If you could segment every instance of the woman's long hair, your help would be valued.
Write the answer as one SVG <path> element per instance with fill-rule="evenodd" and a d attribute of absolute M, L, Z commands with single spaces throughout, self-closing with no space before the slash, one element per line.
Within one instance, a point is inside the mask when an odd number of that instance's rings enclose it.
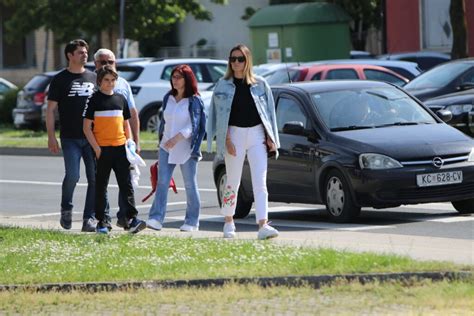
<path fill-rule="evenodd" d="M 249 48 L 243 44 L 239 44 L 235 46 L 230 50 L 229 57 L 230 57 L 234 51 L 239 50 L 245 57 L 244 77 L 243 78 L 247 84 L 255 84 L 257 81 L 254 75 L 253 70 L 253 61 L 251 52 Z M 230 79 L 234 77 L 234 72 L 230 60 L 228 60 L 226 74 L 224 75 L 224 79 Z"/>
<path fill-rule="evenodd" d="M 176 72 L 183 76 L 185 81 L 184 98 L 190 97 L 194 95 L 199 95 L 198 91 L 198 87 L 196 78 L 190 66 L 186 64 L 182 64 L 175 67 L 172 71 L 170 77 L 170 83 L 172 88 L 170 93 L 174 96 L 176 96 L 178 92 L 173 86 L 172 77 Z"/>

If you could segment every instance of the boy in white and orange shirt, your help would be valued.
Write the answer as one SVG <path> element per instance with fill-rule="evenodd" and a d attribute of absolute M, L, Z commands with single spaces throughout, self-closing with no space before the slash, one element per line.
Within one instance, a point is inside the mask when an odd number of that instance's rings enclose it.
<path fill-rule="evenodd" d="M 126 155 L 126 142 L 131 134 L 129 122 L 130 114 L 126 99 L 120 94 L 113 92 L 118 75 L 112 67 L 105 66 L 97 71 L 97 83 L 100 88 L 89 97 L 84 112 L 83 130 L 87 139 L 94 150 L 97 162 L 95 208 L 95 214 L 98 221 L 96 232 L 107 234 L 112 228 L 105 215 L 106 203 L 106 192 L 111 171 L 114 170 L 119 188 L 124 195 L 126 202 L 126 211 L 125 218 L 118 219 L 125 229 L 134 234 L 146 228 L 146 223 L 137 218 L 138 211 L 135 206 L 134 191 L 131 181 L 129 168 L 130 164 Z"/>

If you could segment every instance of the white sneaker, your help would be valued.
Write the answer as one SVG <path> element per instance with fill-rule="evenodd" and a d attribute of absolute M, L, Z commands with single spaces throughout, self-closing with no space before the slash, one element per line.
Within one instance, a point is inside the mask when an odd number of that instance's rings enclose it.
<path fill-rule="evenodd" d="M 146 226 L 149 228 L 156 230 L 161 230 L 162 228 L 162 223 L 155 219 L 148 219 L 146 222 Z"/>
<path fill-rule="evenodd" d="M 180 228 L 180 231 L 187 232 L 197 231 L 199 230 L 199 226 L 192 226 L 187 224 L 183 224 Z"/>
<path fill-rule="evenodd" d="M 258 239 L 263 240 L 276 237 L 280 234 L 279 233 L 276 229 L 271 226 L 267 224 L 265 224 L 259 229 L 258 234 Z"/>
<path fill-rule="evenodd" d="M 234 238 L 236 235 L 235 230 L 236 230 L 234 222 L 229 222 L 231 223 L 225 223 L 224 226 L 223 230 L 224 234 L 224 238 Z"/>

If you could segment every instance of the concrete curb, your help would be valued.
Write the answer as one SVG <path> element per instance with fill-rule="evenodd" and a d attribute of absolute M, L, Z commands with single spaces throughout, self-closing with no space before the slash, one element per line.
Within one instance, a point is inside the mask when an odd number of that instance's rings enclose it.
<path fill-rule="evenodd" d="M 8 155 L 31 156 L 49 156 L 54 157 L 59 156 L 50 153 L 48 149 L 44 148 L 29 148 L 7 147 L 0 147 L 0 155 Z M 157 159 L 157 150 L 145 150 L 141 152 L 141 157 L 144 159 Z M 214 153 L 202 152 L 203 157 L 203 161 L 213 161 L 215 155 Z"/>
<path fill-rule="evenodd" d="M 303 276 L 271 277 L 241 278 L 226 278 L 182 280 L 145 281 L 141 282 L 95 282 L 73 283 L 58 283 L 31 285 L 0 285 L 0 292 L 9 291 L 59 292 L 84 291 L 91 292 L 114 291 L 133 289 L 181 288 L 187 287 L 204 288 L 223 286 L 229 284 L 237 284 L 241 285 L 254 284 L 262 287 L 281 286 L 297 287 L 300 286 L 310 286 L 317 289 L 325 285 L 330 285 L 340 281 L 353 282 L 364 284 L 375 282 L 381 283 L 395 281 L 408 285 L 424 280 L 436 281 L 472 280 L 474 276 L 472 272 L 417 272 L 395 273 L 357 274 L 333 275 Z"/>

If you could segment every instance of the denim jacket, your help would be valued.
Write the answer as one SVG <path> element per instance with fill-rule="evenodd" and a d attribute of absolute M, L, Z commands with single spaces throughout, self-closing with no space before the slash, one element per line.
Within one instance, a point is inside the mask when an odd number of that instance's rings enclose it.
<path fill-rule="evenodd" d="M 233 78 L 227 79 L 221 78 L 217 83 L 214 90 L 211 101 L 206 129 L 208 142 L 208 152 L 212 152 L 212 138 L 216 136 L 217 155 L 222 156 L 225 151 L 225 142 L 233 99 L 235 92 L 235 86 L 233 82 Z M 278 149 L 280 146 L 278 132 L 276 121 L 275 106 L 272 92 L 268 84 L 265 79 L 259 76 L 255 76 L 257 83 L 250 86 L 250 91 L 254 101 L 261 120 L 267 134 L 275 144 Z"/>
<path fill-rule="evenodd" d="M 200 96 L 190 96 L 189 99 L 189 110 L 192 127 L 191 142 L 191 149 L 192 147 L 191 157 L 198 158 L 199 161 L 202 157 L 200 149 L 201 144 L 205 134 L 206 119 L 206 115 L 204 111 L 203 102 Z M 158 133 L 160 142 L 162 140 L 165 124 L 164 115 L 162 115 L 161 119 Z M 165 111 L 170 94 L 170 91 L 164 96 L 163 101 L 162 112 Z"/>

